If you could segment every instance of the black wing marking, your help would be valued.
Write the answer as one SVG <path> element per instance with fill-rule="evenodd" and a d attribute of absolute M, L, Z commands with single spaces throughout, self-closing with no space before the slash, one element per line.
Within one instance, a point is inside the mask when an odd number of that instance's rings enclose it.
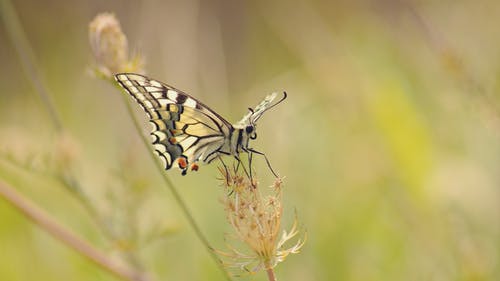
<path fill-rule="evenodd" d="M 147 114 L 153 127 L 151 134 L 155 151 L 164 163 L 165 169 L 169 169 L 176 164 L 182 169 L 184 175 L 189 164 L 200 160 L 204 160 L 223 146 L 227 136 L 232 129 L 232 125 L 218 114 L 194 98 L 179 90 L 160 82 L 138 74 L 128 73 L 121 73 L 114 76 L 117 81 L 139 104 Z"/>

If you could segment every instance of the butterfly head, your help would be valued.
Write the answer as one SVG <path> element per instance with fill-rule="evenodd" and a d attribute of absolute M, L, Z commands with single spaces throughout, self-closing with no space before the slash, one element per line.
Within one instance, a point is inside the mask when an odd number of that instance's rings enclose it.
<path fill-rule="evenodd" d="M 245 132 L 249 138 L 253 140 L 257 138 L 256 129 L 255 124 L 251 124 L 253 125 L 247 125 L 245 128 Z"/>
<path fill-rule="evenodd" d="M 235 142 L 238 147 L 248 148 L 250 140 L 254 140 L 257 138 L 256 125 L 252 120 L 251 118 L 247 118 L 245 123 L 240 123 L 233 125 L 235 129 L 239 130 L 238 134 L 235 134 L 236 136 Z M 252 109 L 248 109 L 251 111 L 252 113 Z M 236 151 L 238 151 L 237 148 Z"/>

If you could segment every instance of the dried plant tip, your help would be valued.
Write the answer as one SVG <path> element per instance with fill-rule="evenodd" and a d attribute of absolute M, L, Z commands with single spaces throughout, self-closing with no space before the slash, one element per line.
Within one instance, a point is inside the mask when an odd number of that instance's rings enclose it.
<path fill-rule="evenodd" d="M 89 38 L 92 51 L 96 61 L 96 65 L 95 69 L 96 73 L 107 78 L 111 79 L 113 74 L 121 72 L 141 72 L 142 64 L 142 60 L 139 56 L 131 60 L 129 59 L 127 39 L 121 29 L 120 23 L 112 13 L 101 13 L 95 17 L 89 26 Z"/>
<path fill-rule="evenodd" d="M 255 179 L 252 183 L 245 174 L 236 170 L 228 171 L 223 168 L 219 168 L 222 184 L 225 190 L 225 196 L 221 201 L 225 207 L 227 219 L 234 231 L 236 239 L 245 244 L 249 250 L 248 253 L 238 250 L 234 246 L 228 245 L 230 252 L 219 252 L 229 259 L 227 266 L 253 273 L 262 270 L 271 270 L 279 263 L 285 260 L 289 254 L 298 253 L 304 243 L 301 238 L 291 247 L 287 248 L 286 244 L 298 234 L 296 219 L 289 233 L 284 230 L 280 237 L 281 218 L 283 213 L 282 200 L 282 179 L 277 179 L 270 187 L 270 194 L 263 197 Z"/>

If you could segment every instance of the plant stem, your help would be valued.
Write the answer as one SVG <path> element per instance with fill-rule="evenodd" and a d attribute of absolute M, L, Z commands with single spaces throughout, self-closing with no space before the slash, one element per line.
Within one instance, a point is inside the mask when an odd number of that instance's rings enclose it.
<path fill-rule="evenodd" d="M 267 276 L 269 281 L 277 281 L 277 280 L 275 276 L 273 268 L 268 268 L 267 270 L 266 268 Z"/>
<path fill-rule="evenodd" d="M 7 33 L 13 45 L 23 69 L 28 79 L 38 95 L 53 124 L 54 127 L 59 134 L 63 133 L 64 127 L 59 114 L 51 98 L 50 92 L 43 82 L 42 76 L 38 68 L 33 50 L 25 34 L 14 7 L 9 0 L 0 0 L 0 16 L 5 24 Z M 105 223 L 103 223 L 98 212 L 95 207 L 84 192 L 84 191 L 73 175 L 69 175 L 68 178 L 61 178 L 61 180 L 66 187 L 84 207 L 91 217 L 96 223 L 105 237 L 111 241 L 116 238 L 110 232 Z"/>
<path fill-rule="evenodd" d="M 232 279 L 223 265 L 221 260 L 214 251 L 208 240 L 201 230 L 188 207 L 186 203 L 177 189 L 165 172 L 160 161 L 156 156 L 150 146 L 150 143 L 146 136 L 143 134 L 141 126 L 134 113 L 130 101 L 126 95 L 121 95 L 126 106 L 127 111 L 133 122 L 135 128 L 139 134 L 144 146 L 148 152 L 148 154 L 154 163 L 165 184 L 172 194 L 175 200 L 181 209 L 189 224 L 193 229 L 196 235 L 219 268 L 224 274 L 227 280 L 231 281 Z M 115 84 L 120 90 L 121 93 L 123 91 L 119 86 Z"/>
<path fill-rule="evenodd" d="M 122 280 L 133 281 L 145 281 L 152 280 L 143 273 L 138 272 L 117 263 L 110 259 L 104 254 L 66 228 L 45 212 L 29 201 L 14 189 L 9 186 L 4 182 L 0 182 L 0 197 L 4 198 L 9 203 L 35 224 L 46 231 L 55 238 L 73 249 L 103 269 L 111 273 Z"/>
<path fill-rule="evenodd" d="M 49 115 L 54 126 L 58 132 L 62 131 L 63 126 L 60 118 L 47 89 L 43 82 L 39 71 L 36 65 L 33 52 L 27 39 L 15 10 L 12 4 L 9 0 L 0 0 L 0 15 L 5 25 L 7 33 L 12 43 L 21 63 L 23 69 L 27 77 L 36 91 Z"/>

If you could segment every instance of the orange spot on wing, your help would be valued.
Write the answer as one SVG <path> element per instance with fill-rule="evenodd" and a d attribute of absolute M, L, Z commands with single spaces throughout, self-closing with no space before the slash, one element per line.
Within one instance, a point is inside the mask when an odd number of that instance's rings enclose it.
<path fill-rule="evenodd" d="M 199 167 L 196 163 L 193 163 L 191 166 L 191 171 L 198 171 Z"/>
<path fill-rule="evenodd" d="M 169 142 L 172 144 L 176 144 L 177 142 L 176 138 L 175 137 L 171 137 L 170 139 L 169 137 Z"/>

